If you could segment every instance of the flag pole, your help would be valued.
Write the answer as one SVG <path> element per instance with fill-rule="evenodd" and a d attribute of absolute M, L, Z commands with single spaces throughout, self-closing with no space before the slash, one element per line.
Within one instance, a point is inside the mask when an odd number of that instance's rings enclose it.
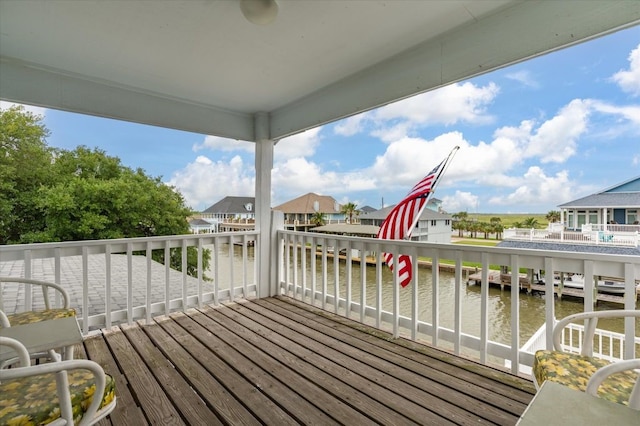
<path fill-rule="evenodd" d="M 455 146 L 444 160 L 443 165 L 440 169 L 437 174 L 426 198 L 427 200 L 435 190 L 435 188 L 438 182 L 440 177 L 448 167 L 455 153 L 459 150 L 459 146 Z M 411 236 L 412 231 L 416 225 L 420 218 L 427 204 L 426 199 L 424 204 L 421 208 L 416 215 L 414 220 L 410 227 L 406 230 L 405 235 L 405 240 L 408 240 Z"/>

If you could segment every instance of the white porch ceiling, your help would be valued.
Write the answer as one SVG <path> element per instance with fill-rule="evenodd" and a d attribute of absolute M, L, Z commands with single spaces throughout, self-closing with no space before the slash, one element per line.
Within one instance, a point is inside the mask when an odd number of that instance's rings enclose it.
<path fill-rule="evenodd" d="M 259 27 L 244 20 L 237 0 L 136 1 L 84 0 L 0 0 L 0 99 L 243 140 L 255 140 L 256 113 L 266 113 L 269 139 L 279 138 L 585 40 L 640 23 L 640 0 L 597 1 L 569 0 L 544 1 L 478 0 L 385 1 L 279 0 L 280 12 L 274 24 Z"/>

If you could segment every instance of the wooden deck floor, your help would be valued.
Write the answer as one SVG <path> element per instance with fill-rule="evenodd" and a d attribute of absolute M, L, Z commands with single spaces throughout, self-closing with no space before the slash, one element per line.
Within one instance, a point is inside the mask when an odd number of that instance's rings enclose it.
<path fill-rule="evenodd" d="M 514 424 L 533 396 L 534 388 L 530 381 L 501 372 L 426 346 L 402 339 L 392 340 L 388 334 L 287 298 L 271 298 L 219 307 L 212 307 L 156 318 L 153 323 L 117 327 L 86 339 L 77 353 L 99 362 L 117 381 L 117 407 L 110 417 L 102 421 L 102 425 L 187 424 L 191 425 L 242 424 L 268 425 L 311 424 L 317 425 L 406 424 Z"/>

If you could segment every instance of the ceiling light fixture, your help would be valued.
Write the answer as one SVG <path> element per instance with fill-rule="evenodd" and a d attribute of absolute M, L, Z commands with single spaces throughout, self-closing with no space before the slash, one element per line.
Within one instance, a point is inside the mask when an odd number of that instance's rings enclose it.
<path fill-rule="evenodd" d="M 267 25 L 273 22 L 277 16 L 278 12 L 278 5 L 275 0 L 240 0 L 240 9 L 247 20 L 256 25 Z"/>

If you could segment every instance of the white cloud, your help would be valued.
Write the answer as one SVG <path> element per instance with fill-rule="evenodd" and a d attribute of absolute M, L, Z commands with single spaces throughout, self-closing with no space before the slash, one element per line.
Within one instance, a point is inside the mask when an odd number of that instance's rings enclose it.
<path fill-rule="evenodd" d="M 469 82 L 453 84 L 400 101 L 383 107 L 371 114 L 375 120 L 404 120 L 416 124 L 422 125 L 437 124 L 452 125 L 459 122 L 482 123 L 492 122 L 493 118 L 488 114 L 486 108 L 492 102 L 499 92 L 499 87 L 492 82 L 483 87 L 479 87 Z"/>
<path fill-rule="evenodd" d="M 205 136 L 204 141 L 200 144 L 195 144 L 192 151 L 196 152 L 205 149 L 225 151 L 244 151 L 254 153 L 255 148 L 255 144 L 252 142 L 237 140 L 216 136 L 210 136 Z"/>
<path fill-rule="evenodd" d="M 190 163 L 184 168 L 175 172 L 167 183 L 177 188 L 184 196 L 186 204 L 199 211 L 203 210 L 226 196 L 253 196 L 255 183 L 253 167 L 245 166 L 240 156 L 235 156 L 227 163 L 223 161 L 214 162 L 204 156 L 198 156 L 194 162 Z"/>
<path fill-rule="evenodd" d="M 331 195 L 337 197 L 343 193 L 348 197 L 352 192 L 375 189 L 375 183 L 371 176 L 359 171 L 344 173 L 324 170 L 318 165 L 302 157 L 298 157 L 276 164 L 272 172 L 272 183 L 274 190 L 274 205 L 309 192 L 313 192 Z"/>
<path fill-rule="evenodd" d="M 629 63 L 629 70 L 621 70 L 614 74 L 611 78 L 614 82 L 618 84 L 622 90 L 634 96 L 640 96 L 640 44 L 635 49 L 631 51 L 628 57 Z"/>
<path fill-rule="evenodd" d="M 446 212 L 454 213 L 464 211 L 469 211 L 476 212 L 479 207 L 479 197 L 469 192 L 458 191 L 457 190 L 453 196 L 446 196 L 442 197 L 442 207 Z"/>
<path fill-rule="evenodd" d="M 543 163 L 555 162 L 563 163 L 576 154 L 579 139 L 588 131 L 589 117 L 594 108 L 595 102 L 591 100 L 574 99 L 562 108 L 556 115 L 537 126 L 535 120 L 523 120 L 519 126 L 505 126 L 497 129 L 494 133 L 494 140 L 491 144 L 492 148 L 502 147 L 500 156 L 504 163 L 500 170 L 506 170 L 528 159 L 536 159 Z"/>
<path fill-rule="evenodd" d="M 322 127 L 318 127 L 295 135 L 287 137 L 279 141 L 274 148 L 274 156 L 276 161 L 283 161 L 287 159 L 299 157 L 308 157 L 313 155 L 318 145 L 322 138 L 320 134 Z"/>
<path fill-rule="evenodd" d="M 363 121 L 368 117 L 366 112 L 341 120 L 334 127 L 334 133 L 339 135 L 346 136 L 352 136 L 361 132 L 362 132 L 364 125 Z"/>
<path fill-rule="evenodd" d="M 592 104 L 594 110 L 602 113 L 614 115 L 618 116 L 625 120 L 632 122 L 635 126 L 640 126 L 640 105 L 618 106 L 603 102 L 598 101 L 594 101 Z"/>
<path fill-rule="evenodd" d="M 512 80 L 516 81 L 528 87 L 536 89 L 540 87 L 539 82 L 534 79 L 534 78 L 528 70 L 523 70 L 515 72 L 506 74 L 505 77 Z"/>
<path fill-rule="evenodd" d="M 532 136 L 525 153 L 527 157 L 539 157 L 542 163 L 552 162 L 561 163 L 565 161 L 576 153 L 578 139 L 586 132 L 590 110 L 590 102 L 586 100 L 575 99 L 565 106 L 561 110 L 557 115 L 543 123 Z"/>
<path fill-rule="evenodd" d="M 0 101 L 0 109 L 4 110 L 10 108 L 14 106 L 20 106 L 24 107 L 24 110 L 43 117 L 46 115 L 47 108 L 28 105 L 4 101 Z"/>
<path fill-rule="evenodd" d="M 547 176 L 541 168 L 536 166 L 531 166 L 520 180 L 519 185 L 510 193 L 504 196 L 497 196 L 490 198 L 489 204 L 501 206 L 540 205 L 550 204 L 555 205 L 577 198 L 577 192 L 582 192 L 577 187 L 576 183 L 569 180 L 569 175 L 567 171 L 562 171 L 555 174 L 555 176 Z"/>

